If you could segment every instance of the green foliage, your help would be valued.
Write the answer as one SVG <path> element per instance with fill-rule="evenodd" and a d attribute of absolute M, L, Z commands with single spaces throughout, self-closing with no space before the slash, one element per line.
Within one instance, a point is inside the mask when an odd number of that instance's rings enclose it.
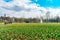
<path fill-rule="evenodd" d="M 0 23 L 3 23 L 3 21 L 0 21 Z"/>
<path fill-rule="evenodd" d="M 60 40 L 60 24 L 58 23 L 51 23 L 53 24 L 49 23 L 41 23 L 43 24 L 39 23 L 12 23 L 14 24 L 10 24 L 4 25 L 5 24 L 0 24 L 0 40 Z"/>

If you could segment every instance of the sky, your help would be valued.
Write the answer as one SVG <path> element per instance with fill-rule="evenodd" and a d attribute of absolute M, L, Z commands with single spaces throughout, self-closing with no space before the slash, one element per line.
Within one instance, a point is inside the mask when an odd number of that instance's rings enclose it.
<path fill-rule="evenodd" d="M 50 17 L 54 17 L 58 15 L 59 17 L 60 15 L 60 0 L 0 0 L 0 16 L 3 16 L 5 13 L 7 16 L 14 17 L 23 17 L 27 18 L 32 17 L 42 17 L 40 16 L 45 17 L 46 17 L 46 13 L 50 12 L 49 13 Z"/>
<path fill-rule="evenodd" d="M 60 0 L 32 0 L 34 4 L 35 3 L 38 4 L 43 7 L 51 7 L 55 8 L 60 7 Z"/>

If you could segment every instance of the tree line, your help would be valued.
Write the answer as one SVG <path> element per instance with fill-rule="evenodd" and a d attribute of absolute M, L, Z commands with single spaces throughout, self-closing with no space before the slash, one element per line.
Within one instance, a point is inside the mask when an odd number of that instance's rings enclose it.
<path fill-rule="evenodd" d="M 58 16 L 55 18 L 47 19 L 39 18 L 35 17 L 37 18 L 22 18 L 10 17 L 5 17 L 1 16 L 0 18 L 0 22 L 4 22 L 4 20 L 6 20 L 10 22 L 15 22 L 24 23 L 22 22 L 27 23 L 37 23 L 48 22 L 60 22 L 60 17 Z"/>

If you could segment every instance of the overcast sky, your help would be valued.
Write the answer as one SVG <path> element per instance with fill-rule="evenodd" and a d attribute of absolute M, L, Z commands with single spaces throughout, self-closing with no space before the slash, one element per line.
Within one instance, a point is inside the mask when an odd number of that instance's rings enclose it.
<path fill-rule="evenodd" d="M 60 0 L 0 0 L 0 16 L 4 16 L 2 15 L 7 14 L 7 16 L 9 16 L 14 17 L 12 16 L 19 17 L 28 17 L 26 18 L 31 17 L 38 17 L 43 16 L 44 18 L 46 14 L 49 10 L 50 14 L 50 16 L 53 17 L 58 15 L 59 17 L 60 15 Z"/>

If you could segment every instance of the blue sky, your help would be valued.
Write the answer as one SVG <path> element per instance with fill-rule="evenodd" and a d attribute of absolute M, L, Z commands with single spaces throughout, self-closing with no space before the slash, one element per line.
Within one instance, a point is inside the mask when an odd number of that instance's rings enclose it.
<path fill-rule="evenodd" d="M 59 12 L 60 14 L 60 0 L 0 0 L 0 15 L 3 15 L 5 13 L 10 16 L 17 16 L 15 17 L 23 16 L 25 14 L 26 17 L 34 17 L 39 16 L 40 18 L 40 15 L 44 15 L 43 16 L 49 11 L 51 15 L 56 16 L 57 14 L 60 15 Z"/>
<path fill-rule="evenodd" d="M 60 0 L 31 0 L 32 2 L 30 3 L 35 3 L 40 5 L 38 6 L 47 7 L 54 7 L 55 8 L 60 7 Z M 6 2 L 13 2 L 13 0 L 3 0 Z"/>
<path fill-rule="evenodd" d="M 60 7 L 60 0 L 39 0 L 35 1 L 37 0 L 32 0 L 32 3 L 34 3 L 38 4 L 43 7 L 51 7 L 55 8 Z"/>
<path fill-rule="evenodd" d="M 12 0 L 4 0 L 2 1 L 9 2 L 14 1 Z"/>

